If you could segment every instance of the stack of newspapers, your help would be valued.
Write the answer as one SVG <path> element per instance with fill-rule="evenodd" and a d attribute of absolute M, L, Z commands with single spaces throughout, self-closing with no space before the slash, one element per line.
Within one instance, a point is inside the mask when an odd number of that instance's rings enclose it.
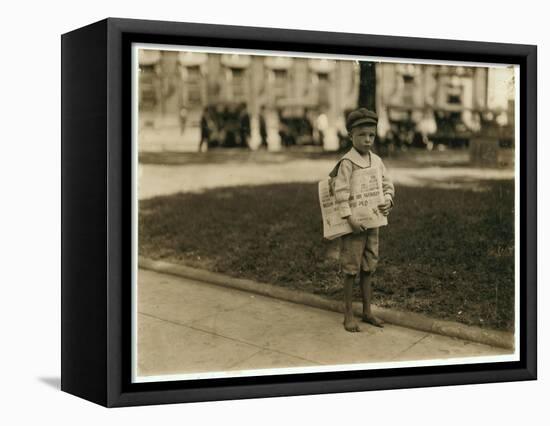
<path fill-rule="evenodd" d="M 350 182 L 351 190 L 349 202 L 353 216 L 362 224 L 369 228 L 375 228 L 387 225 L 387 218 L 379 211 L 378 205 L 385 203 L 382 185 L 382 177 L 380 169 L 376 168 L 366 168 L 354 171 Z M 319 182 L 319 197 L 322 215 L 324 238 L 331 240 L 347 234 L 354 232 L 345 218 L 341 218 L 340 214 L 331 185 L 331 180 L 327 179 Z"/>

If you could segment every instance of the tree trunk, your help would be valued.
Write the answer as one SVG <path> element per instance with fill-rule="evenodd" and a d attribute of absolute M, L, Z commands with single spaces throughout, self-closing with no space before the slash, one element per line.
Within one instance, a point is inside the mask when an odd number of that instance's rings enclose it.
<path fill-rule="evenodd" d="M 364 107 L 372 111 L 376 111 L 376 74 L 375 63 L 371 62 L 360 62 L 360 79 L 359 88 L 358 107 Z"/>

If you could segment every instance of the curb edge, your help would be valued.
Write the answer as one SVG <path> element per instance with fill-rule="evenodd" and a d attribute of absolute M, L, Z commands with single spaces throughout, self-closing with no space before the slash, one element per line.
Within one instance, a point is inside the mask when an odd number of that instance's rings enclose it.
<path fill-rule="evenodd" d="M 343 303 L 312 294 L 297 290 L 293 290 L 265 283 L 259 283 L 252 280 L 232 277 L 218 273 L 139 256 L 138 264 L 140 268 L 196 280 L 249 292 L 294 303 L 336 312 L 343 313 Z M 424 315 L 410 312 L 401 311 L 373 306 L 374 313 L 383 320 L 388 323 L 413 329 L 498 347 L 514 350 L 514 333 L 480 328 L 451 321 L 434 319 Z M 355 313 L 361 315 L 361 304 L 356 302 L 353 307 Z"/>

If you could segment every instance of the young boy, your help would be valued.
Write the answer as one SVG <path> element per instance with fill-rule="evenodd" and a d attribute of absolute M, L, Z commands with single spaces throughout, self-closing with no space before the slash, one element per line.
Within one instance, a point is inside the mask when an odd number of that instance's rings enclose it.
<path fill-rule="evenodd" d="M 368 228 L 358 222 L 352 213 L 350 207 L 351 188 L 350 183 L 352 175 L 355 171 L 369 167 L 375 167 L 381 169 L 384 203 L 377 206 L 382 215 L 387 216 L 393 206 L 394 186 L 387 173 L 384 165 L 380 157 L 370 151 L 374 143 L 377 131 L 378 118 L 376 113 L 365 108 L 361 108 L 350 113 L 347 118 L 346 124 L 353 146 L 341 159 L 330 174 L 333 181 L 333 190 L 341 217 L 346 219 L 353 230 L 353 234 L 348 234 L 341 237 L 341 249 L 340 258 L 341 268 L 344 274 L 344 297 L 345 305 L 344 328 L 351 333 L 360 331 L 358 324 L 354 318 L 352 307 L 352 290 L 356 275 L 360 273 L 360 282 L 363 305 L 362 321 L 378 327 L 383 327 L 383 321 L 374 316 L 371 311 L 372 296 L 371 277 L 375 270 L 378 262 L 378 228 Z"/>

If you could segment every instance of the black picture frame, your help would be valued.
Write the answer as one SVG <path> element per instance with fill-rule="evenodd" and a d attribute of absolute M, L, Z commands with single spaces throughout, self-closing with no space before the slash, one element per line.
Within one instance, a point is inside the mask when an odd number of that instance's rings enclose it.
<path fill-rule="evenodd" d="M 62 35 L 62 48 L 62 369 L 61 386 L 64 391 L 108 407 L 372 390 L 527 380 L 537 378 L 537 284 L 536 275 L 537 253 L 536 181 L 537 153 L 537 47 L 530 45 L 510 44 L 261 28 L 109 18 Z M 288 51 L 297 51 L 391 57 L 518 64 L 520 68 L 520 225 L 520 361 L 509 362 L 354 371 L 145 383 L 130 383 L 131 337 L 131 224 L 132 205 L 131 182 L 131 46 L 133 42 Z"/>

